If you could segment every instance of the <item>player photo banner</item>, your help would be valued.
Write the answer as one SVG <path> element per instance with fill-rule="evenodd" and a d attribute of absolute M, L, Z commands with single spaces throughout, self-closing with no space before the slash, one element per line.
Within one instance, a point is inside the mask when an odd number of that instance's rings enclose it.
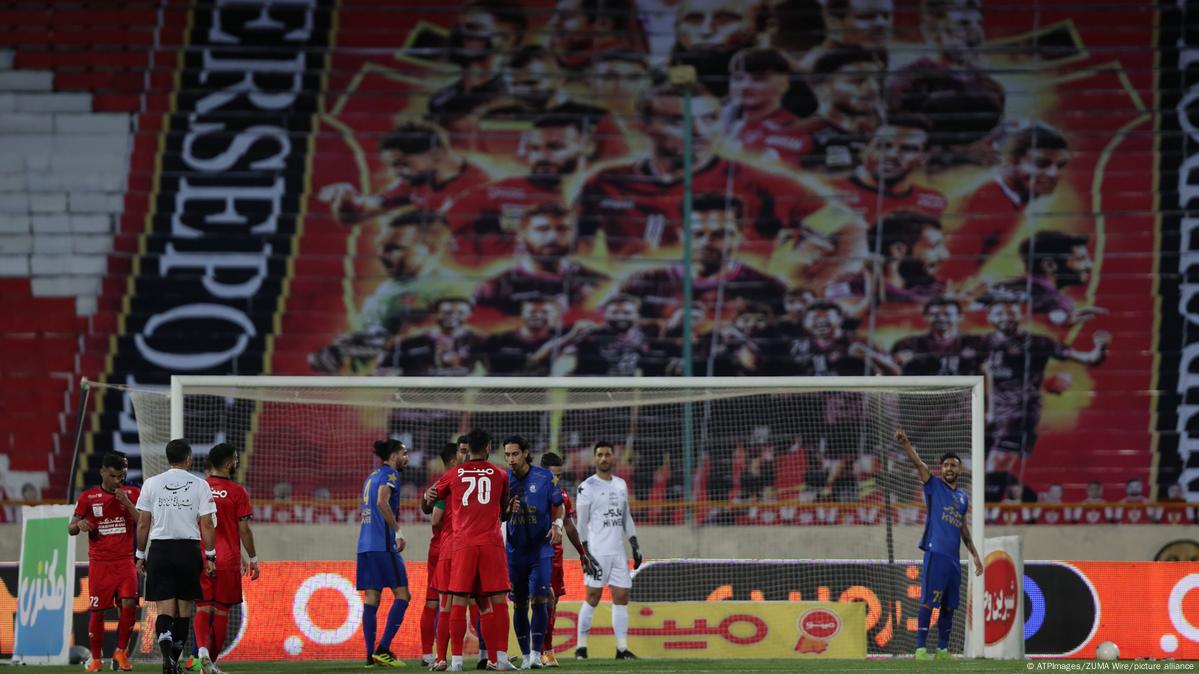
<path fill-rule="evenodd" d="M 22 509 L 22 537 L 14 631 L 13 662 L 19 664 L 48 665 L 67 664 L 72 640 L 72 618 L 75 560 L 75 539 L 66 533 L 73 510 L 72 506 L 27 506 Z"/>
<path fill-rule="evenodd" d="M 725 40 L 707 40 L 686 20 L 687 1 L 651 10 L 629 1 L 602 17 L 588 17 L 568 2 L 432 3 L 409 12 L 380 11 L 377 0 L 342 1 L 312 142 L 312 174 L 266 369 L 275 374 L 408 375 L 681 374 L 681 231 L 687 225 L 695 238 L 695 374 L 865 375 L 877 373 L 991 375 L 988 451 L 998 457 L 988 497 L 1022 499 L 1052 486 L 1062 464 L 1075 471 L 1060 500 L 1082 501 L 1088 480 L 1107 483 L 1109 501 L 1133 477 L 1153 495 L 1151 402 L 1129 405 L 1130 393 L 1153 389 L 1154 361 L 1154 280 L 1157 264 L 1153 190 L 1154 12 L 1128 5 L 1096 11 L 1068 0 L 963 3 L 969 35 L 951 36 L 950 19 L 921 11 L 939 3 L 896 3 L 879 29 L 840 44 L 852 21 L 795 4 L 749 0 L 696 3 L 695 16 L 739 17 Z M 705 92 L 693 98 L 695 223 L 681 223 L 682 182 L 655 173 L 680 162 L 678 92 L 650 95 L 656 73 L 674 65 L 695 66 Z M 296 434 L 319 434 L 264 422 L 254 461 L 285 465 Z M 901 129 L 917 138 L 902 159 L 881 158 L 881 144 Z M 874 251 L 867 242 L 901 229 L 919 235 Z M 885 171 L 906 188 L 892 195 L 868 186 Z M 772 486 L 781 494 L 804 480 L 780 470 Z M 882 271 L 860 266 L 873 253 L 884 259 Z M 953 301 L 925 314 L 927 301 L 946 296 Z M 777 115 L 754 115 L 778 102 Z M 258 371 L 243 358 L 238 373 Z M 608 305 L 623 294 L 640 300 Z M 758 9 L 781 12 L 763 21 Z"/>

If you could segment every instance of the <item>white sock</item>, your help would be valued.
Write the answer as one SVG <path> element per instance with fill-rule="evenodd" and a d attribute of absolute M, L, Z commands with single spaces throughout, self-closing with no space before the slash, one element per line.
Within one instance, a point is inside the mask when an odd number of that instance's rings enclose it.
<path fill-rule="evenodd" d="M 628 646 L 627 633 L 628 635 L 628 606 L 612 604 L 612 623 L 617 649 L 622 651 L 627 650 Z"/>
<path fill-rule="evenodd" d="M 433 664 L 435 657 L 433 653 L 422 654 L 421 659 L 422 663 L 427 665 L 429 664 Z"/>
<path fill-rule="evenodd" d="M 530 656 L 531 661 L 540 661 L 541 657 L 540 651 L 536 650 L 532 650 Z"/>
<path fill-rule="evenodd" d="M 451 666 L 460 670 L 462 667 L 463 657 L 460 655 L 451 655 Z"/>
<path fill-rule="evenodd" d="M 579 612 L 579 619 L 577 631 L 577 648 L 586 648 L 588 644 L 588 637 L 592 624 L 595 608 L 584 600 Z"/>
<path fill-rule="evenodd" d="M 506 651 L 496 651 L 496 660 L 497 664 L 505 664 L 509 663 L 509 659 Z"/>
<path fill-rule="evenodd" d="M 204 647 L 200 647 L 197 653 L 198 657 L 202 658 L 210 656 L 208 649 Z"/>

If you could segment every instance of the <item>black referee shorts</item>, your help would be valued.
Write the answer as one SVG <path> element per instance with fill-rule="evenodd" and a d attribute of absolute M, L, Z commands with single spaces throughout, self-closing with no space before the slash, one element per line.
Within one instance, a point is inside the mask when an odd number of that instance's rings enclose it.
<path fill-rule="evenodd" d="M 195 601 L 202 598 L 200 576 L 203 571 L 203 561 L 199 540 L 168 539 L 152 541 L 146 560 L 147 575 L 145 589 L 145 600 L 156 601 L 174 599 Z"/>

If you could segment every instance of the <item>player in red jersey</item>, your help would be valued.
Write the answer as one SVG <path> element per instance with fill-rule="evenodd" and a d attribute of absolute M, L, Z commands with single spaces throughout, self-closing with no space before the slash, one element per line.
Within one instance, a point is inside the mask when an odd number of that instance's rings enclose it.
<path fill-rule="evenodd" d="M 565 535 L 574 547 L 586 572 L 590 573 L 592 568 L 591 559 L 580 540 L 575 523 L 575 510 L 568 490 L 558 485 L 563 468 L 563 461 L 561 455 L 553 452 L 545 452 L 540 459 L 541 466 L 553 472 L 555 483 L 562 493 L 564 510 L 563 527 Z M 551 587 L 552 591 L 549 597 L 549 619 L 542 647 L 542 665 L 546 667 L 559 667 L 552 645 L 557 604 L 560 598 L 566 594 L 564 575 L 564 550 L 561 541 L 554 545 Z"/>
<path fill-rule="evenodd" d="M 454 533 L 449 552 L 452 556 L 447 592 L 452 595 L 450 616 L 451 660 L 449 671 L 461 671 L 468 598 L 472 595 L 489 598 L 492 610 L 481 617 L 485 640 L 492 646 L 488 667 L 500 670 L 513 670 L 504 648 L 508 641 L 509 619 L 506 596 L 510 589 L 507 574 L 507 558 L 499 525 L 509 517 L 514 504 L 509 496 L 507 473 L 487 461 L 491 448 L 491 435 L 480 429 L 473 429 L 466 437 L 469 448 L 469 460 L 443 476 L 425 495 L 425 501 L 445 499 L 454 522 Z"/>
<path fill-rule="evenodd" d="M 92 654 L 85 666 L 85 672 L 102 671 L 102 651 L 104 632 L 104 613 L 114 606 L 114 598 L 119 599 L 120 614 L 116 648 L 113 655 L 113 669 L 132 670 L 128 655 L 128 644 L 138 605 L 138 577 L 133 554 L 137 514 L 134 504 L 141 492 L 138 488 L 121 484 L 128 472 L 127 458 L 122 454 L 113 452 L 103 456 L 100 472 L 101 484 L 80 494 L 74 513 L 68 526 L 68 532 L 72 537 L 84 531 L 89 537 L 89 646 Z"/>
<path fill-rule="evenodd" d="M 856 165 L 859 153 L 881 122 L 883 110 L 881 89 L 887 57 L 885 52 L 857 47 L 828 50 L 816 60 L 808 79 L 818 102 L 817 115 L 806 120 L 796 131 L 803 143 L 802 167 L 809 170 L 831 172 L 848 171 Z"/>
<path fill-rule="evenodd" d="M 452 535 L 452 521 L 443 502 L 431 503 L 422 499 L 421 506 L 422 511 L 430 515 L 433 534 L 429 544 L 426 566 L 427 571 L 426 600 L 421 619 L 421 629 L 422 663 L 430 666 L 435 664 L 438 660 L 434 653 L 435 638 L 443 624 L 448 635 L 449 605 L 449 594 L 442 594 L 443 585 L 439 581 L 439 573 L 441 566 L 441 549 L 446 546 L 446 542 Z M 463 462 L 465 455 L 460 453 L 458 445 L 452 442 L 444 444 L 439 454 L 446 472 L 451 471 Z M 441 620 L 437 619 L 439 610 L 444 613 Z M 441 660 L 444 660 L 445 651 L 441 650 Z"/>
<path fill-rule="evenodd" d="M 744 152 L 763 156 L 773 162 L 798 167 L 805 151 L 804 138 L 796 132 L 802 123 L 802 119 L 784 107 L 783 100 L 790 87 L 791 66 L 786 56 L 777 49 L 752 48 L 738 52 L 730 63 L 730 96 L 732 103 L 732 113 L 727 136 L 735 139 Z"/>
<path fill-rule="evenodd" d="M 519 237 L 522 253 L 515 258 L 516 264 L 478 285 L 473 299 L 475 306 L 508 317 L 517 315 L 525 299 L 539 297 L 556 298 L 567 311 L 584 310 L 590 305 L 598 290 L 609 282 L 609 277 L 602 272 L 588 267 L 573 257 L 577 238 L 577 229 L 574 213 L 557 203 L 545 203 L 530 207 L 521 219 Z"/>
<path fill-rule="evenodd" d="M 786 288 L 782 282 L 770 275 L 754 269 L 737 258 L 743 240 L 742 203 L 719 193 L 697 193 L 694 198 L 691 227 L 694 253 L 691 270 L 684 269 L 682 263 L 635 272 L 621 286 L 619 293 L 641 298 L 641 316 L 658 320 L 669 318 L 681 305 L 685 275 L 690 272 L 693 282 L 693 299 L 709 306 L 721 306 L 723 314 L 735 314 L 749 303 L 759 302 L 767 304 L 776 314 L 781 312 Z"/>
<path fill-rule="evenodd" d="M 455 197 L 449 205 L 446 217 L 456 240 L 452 253 L 456 260 L 489 262 L 512 255 L 517 248 L 517 235 L 523 217 L 529 209 L 539 204 L 570 201 L 566 190 L 571 178 L 585 169 L 594 144 L 585 119 L 579 116 L 553 113 L 538 116 L 524 138 L 522 155 L 528 166 L 528 174 L 486 183 Z"/>
<path fill-rule="evenodd" d="M 581 247 L 585 253 L 593 250 L 602 231 L 609 256 L 622 259 L 680 245 L 682 230 L 684 147 L 684 104 L 686 87 L 667 84 L 650 89 L 639 104 L 640 122 L 652 145 L 651 155 L 602 170 L 587 181 L 578 200 Z M 743 203 L 747 248 L 768 256 L 774 240 L 783 228 L 799 228 L 805 218 L 824 207 L 824 200 L 787 176 L 769 172 L 716 154 L 715 147 L 722 134 L 720 99 L 704 89 L 694 89 L 692 95 L 692 193 L 722 193 Z"/>
<path fill-rule="evenodd" d="M 212 662 L 221 655 L 228 632 L 230 608 L 243 602 L 242 575 L 249 575 L 252 581 L 261 577 L 250 520 L 254 517 L 246 489 L 230 479 L 238 464 L 238 452 L 231 444 L 219 443 L 210 450 L 208 456 L 209 475 L 207 479 L 216 505 L 216 576 L 201 575 L 202 600 L 197 600 L 194 627 L 199 660 L 205 672 L 221 672 Z M 240 550 L 244 544 L 249 560 L 244 561 Z"/>
<path fill-rule="evenodd" d="M 1008 141 L 1001 165 L 993 177 L 961 201 L 954 210 L 954 219 L 946 218 L 948 244 L 953 257 L 942 271 L 943 277 L 950 280 L 963 280 L 971 277 L 995 254 L 1004 249 L 1019 232 L 1025 212 L 1034 200 L 1052 195 L 1070 161 L 1071 155 L 1066 138 L 1054 128 L 1040 121 L 1016 132 Z"/>
<path fill-rule="evenodd" d="M 380 160 L 392 181 L 379 193 L 361 195 L 351 183 L 345 182 L 326 185 L 320 192 L 320 199 L 329 204 L 334 218 L 344 224 L 353 224 L 395 208 L 410 205 L 429 211 L 440 211 L 449 198 L 489 181 L 489 175 L 460 156 L 450 147 L 443 130 L 429 123 L 409 121 L 390 132 L 379 141 Z"/>
<path fill-rule="evenodd" d="M 947 201 L 942 192 L 916 184 L 913 179 L 915 173 L 922 170 L 926 162 L 931 123 L 924 116 L 896 114 L 888 117 L 886 121 L 874 134 L 863 150 L 860 163 L 848 177 L 832 181 L 838 200 L 860 215 L 865 223 L 872 226 L 881 218 L 898 210 L 925 214 L 937 218 L 946 209 Z"/>

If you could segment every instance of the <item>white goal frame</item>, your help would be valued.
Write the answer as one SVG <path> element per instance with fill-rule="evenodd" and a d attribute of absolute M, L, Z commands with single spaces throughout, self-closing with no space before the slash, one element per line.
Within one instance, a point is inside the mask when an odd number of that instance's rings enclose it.
<path fill-rule="evenodd" d="M 486 389 L 638 389 L 657 390 L 675 388 L 740 389 L 791 389 L 797 392 L 838 390 L 859 391 L 952 387 L 971 388 L 971 533 L 976 546 L 981 552 L 985 542 L 985 451 L 984 447 L 985 399 L 984 377 L 977 376 L 812 377 L 427 377 L 265 376 L 172 375 L 170 386 L 170 431 L 173 438 L 184 437 L 184 394 L 202 394 L 205 388 L 247 387 L 353 389 L 434 389 L 457 388 Z M 984 583 L 974 576 L 967 561 L 970 615 L 966 631 L 965 656 L 977 658 L 984 656 Z"/>

